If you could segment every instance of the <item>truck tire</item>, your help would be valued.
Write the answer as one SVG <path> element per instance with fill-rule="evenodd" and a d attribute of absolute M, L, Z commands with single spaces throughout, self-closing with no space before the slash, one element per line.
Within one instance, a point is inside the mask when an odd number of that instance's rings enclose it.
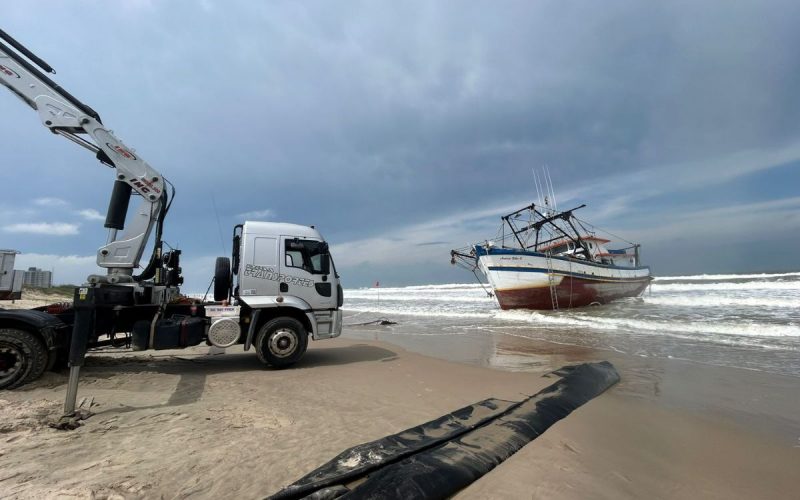
<path fill-rule="evenodd" d="M 285 368 L 299 361 L 307 349 L 308 339 L 306 330 L 298 320 L 288 317 L 279 317 L 269 321 L 260 328 L 255 340 L 255 349 L 259 359 L 263 363 L 276 368 Z"/>
<path fill-rule="evenodd" d="M 217 301 L 228 300 L 231 286 L 230 263 L 230 259 L 226 257 L 218 257 L 215 263 L 214 286 L 214 300 Z"/>
<path fill-rule="evenodd" d="M 48 364 L 48 354 L 42 342 L 29 332 L 24 330 L 9 328 L 0 328 L 0 389 L 11 389 L 38 379 L 44 372 Z"/>

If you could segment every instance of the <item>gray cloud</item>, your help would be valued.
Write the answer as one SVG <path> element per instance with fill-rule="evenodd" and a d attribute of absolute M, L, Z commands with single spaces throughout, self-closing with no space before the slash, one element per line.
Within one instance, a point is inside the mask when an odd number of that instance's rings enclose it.
<path fill-rule="evenodd" d="M 106 123 L 179 187 L 166 238 L 181 242 L 189 254 L 206 255 L 217 249 L 210 195 L 214 197 L 223 224 L 233 225 L 248 211 L 272 210 L 289 221 L 317 225 L 331 241 L 341 243 L 397 238 L 398 233 L 459 212 L 484 212 L 534 198 L 530 167 L 550 165 L 558 192 L 579 194 L 596 207 L 601 218 L 615 224 L 656 197 L 671 193 L 675 203 L 698 203 L 707 193 L 697 192 L 698 186 L 723 190 L 726 183 L 800 158 L 797 139 L 800 133 L 800 61 L 795 54 L 800 35 L 795 25 L 800 9 L 796 2 L 674 2 L 663 4 L 615 1 L 575 4 L 560 2 L 353 2 L 342 4 L 319 2 L 205 2 L 199 10 L 193 3 L 128 1 L 123 9 L 85 1 L 59 7 L 48 2 L 5 7 L 3 27 L 58 68 L 58 82 L 100 112 Z M 8 118 L 0 127 L 10 146 L 0 153 L 6 182 L 26 186 L 31 175 L 49 178 L 49 183 L 12 192 L 9 204 L 43 196 L 65 199 L 76 206 L 105 206 L 112 181 L 109 171 L 97 167 L 91 156 L 45 133 L 33 113 L 8 95 Z M 484 219 L 463 219 L 458 237 L 488 238 Z M 428 229 L 405 234 L 405 245 L 445 240 Z M 100 224 L 82 230 L 99 245 L 105 236 Z M 63 253 L 87 253 L 86 240 L 61 247 Z M 416 261 L 432 270 L 436 245 Z M 665 215 L 650 211 L 640 226 L 652 225 Z M 755 190 L 741 194 L 748 202 L 765 195 Z M 39 244 L 33 240 L 19 240 L 20 245 Z"/>
<path fill-rule="evenodd" d="M 105 216 L 101 214 L 95 209 L 83 209 L 78 211 L 78 214 L 86 220 L 95 221 L 105 220 Z"/>
<path fill-rule="evenodd" d="M 10 233 L 27 233 L 48 236 L 69 236 L 79 234 L 78 225 L 69 223 L 57 222 L 34 222 L 32 223 L 20 223 L 12 224 L 2 227 L 3 231 Z"/>
<path fill-rule="evenodd" d="M 55 208 L 67 207 L 69 203 L 63 199 L 51 197 L 44 197 L 40 198 L 33 199 L 33 204 L 40 207 Z"/>
<path fill-rule="evenodd" d="M 255 210 L 241 213 L 236 215 L 239 219 L 271 219 L 275 217 L 275 212 L 270 209 L 263 209 L 259 210 Z"/>

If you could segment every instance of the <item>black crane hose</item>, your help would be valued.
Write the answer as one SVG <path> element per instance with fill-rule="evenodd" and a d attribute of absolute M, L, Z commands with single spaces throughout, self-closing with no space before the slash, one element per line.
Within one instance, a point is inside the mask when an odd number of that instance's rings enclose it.
<path fill-rule="evenodd" d="M 171 199 L 165 190 L 162 196 L 163 198 L 156 224 L 155 241 L 152 253 L 148 264 L 139 275 L 133 276 L 134 281 L 141 282 L 152 278 L 156 274 L 156 270 L 161 263 L 161 253 L 163 228 L 164 221 L 174 197 L 175 189 L 170 182 L 173 194 Z"/>

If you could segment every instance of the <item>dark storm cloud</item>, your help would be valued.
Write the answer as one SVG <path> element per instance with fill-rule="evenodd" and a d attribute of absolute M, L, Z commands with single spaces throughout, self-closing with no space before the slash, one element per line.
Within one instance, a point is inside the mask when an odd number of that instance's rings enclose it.
<path fill-rule="evenodd" d="M 215 218 L 230 226 L 242 212 L 268 212 L 282 219 L 318 225 L 333 242 L 394 237 L 394 228 L 415 227 L 430 218 L 533 198 L 531 168 L 548 164 L 558 189 L 585 187 L 613 178 L 641 177 L 641 183 L 658 192 L 696 165 L 726 173 L 727 165 L 719 160 L 741 151 L 769 152 L 790 148 L 800 133 L 800 59 L 796 55 L 800 34 L 795 25 L 800 9 L 796 2 L 672 2 L 665 4 L 631 1 L 585 2 L 266 2 L 169 2 L 130 1 L 118 3 L 85 2 L 66 5 L 30 2 L 5 9 L 3 27 L 58 68 L 58 82 L 95 108 L 115 131 L 177 185 L 179 197 L 168 225 L 168 237 L 196 254 L 219 253 Z M 13 194 L 18 205 L 33 196 L 54 196 L 103 211 L 111 179 L 91 158 L 47 135 L 31 111 L 7 96 L 1 106 L 9 111 L 0 129 L 8 146 L 2 153 L 4 181 L 26 185 L 30 171 L 51 179 L 53 188 L 25 188 Z M 83 238 L 62 244 L 65 252 L 91 252 Z M 100 245 L 103 231 L 84 228 L 83 236 Z"/>

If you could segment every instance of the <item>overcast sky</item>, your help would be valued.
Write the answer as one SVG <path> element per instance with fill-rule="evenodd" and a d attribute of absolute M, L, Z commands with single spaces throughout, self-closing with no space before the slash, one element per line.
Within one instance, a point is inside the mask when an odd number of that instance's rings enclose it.
<path fill-rule="evenodd" d="M 549 165 L 560 207 L 587 203 L 581 217 L 643 245 L 643 257 L 656 275 L 796 270 L 800 236 L 800 2 L 595 1 L 390 2 L 99 1 L 5 2 L 1 27 L 56 68 L 55 81 L 96 110 L 116 135 L 177 186 L 177 197 L 165 229 L 165 241 L 183 249 L 188 291 L 206 290 L 215 256 L 229 254 L 232 227 L 246 218 L 315 224 L 330 242 L 346 287 L 468 281 L 474 277 L 449 265 L 449 250 L 495 235 L 501 215 L 536 198 L 531 169 Z M 105 242 L 104 217 L 114 174 L 84 150 L 46 131 L 34 111 L 0 88 L 0 186 L 0 247 L 21 250 L 17 266 L 55 268 L 55 282 L 79 282 L 95 270 L 95 250 Z"/>

